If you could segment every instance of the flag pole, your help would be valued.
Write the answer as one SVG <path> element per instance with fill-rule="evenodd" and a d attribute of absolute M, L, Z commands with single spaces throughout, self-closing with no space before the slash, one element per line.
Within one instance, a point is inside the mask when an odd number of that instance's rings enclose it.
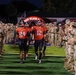
<path fill-rule="evenodd" d="M 26 16 L 26 11 L 24 11 L 24 12 L 21 16 L 17 23 L 17 25 L 18 25 L 22 18 L 23 20 Z"/>

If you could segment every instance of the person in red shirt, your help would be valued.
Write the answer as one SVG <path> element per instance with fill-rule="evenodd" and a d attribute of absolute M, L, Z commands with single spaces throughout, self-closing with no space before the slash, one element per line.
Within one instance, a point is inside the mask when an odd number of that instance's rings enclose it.
<path fill-rule="evenodd" d="M 29 31 L 27 27 L 26 28 L 26 23 L 25 26 L 23 20 L 20 25 L 16 30 L 16 39 L 18 39 L 18 41 L 20 52 L 20 61 L 21 59 L 20 63 L 23 63 L 23 59 L 27 60 L 26 59 L 27 47 L 28 41 L 27 43 Z M 24 50 L 24 55 L 23 53 Z"/>
<path fill-rule="evenodd" d="M 39 63 L 41 63 L 42 52 L 43 42 L 44 37 L 45 33 L 45 31 L 43 27 L 42 26 L 41 27 L 42 23 L 43 22 L 39 21 L 35 24 L 37 25 L 32 27 L 33 34 L 34 34 L 32 38 L 35 40 L 34 47 L 36 56 L 35 57 L 35 61 L 38 57 L 39 56 Z M 39 55 L 38 53 L 38 47 L 39 49 Z"/>

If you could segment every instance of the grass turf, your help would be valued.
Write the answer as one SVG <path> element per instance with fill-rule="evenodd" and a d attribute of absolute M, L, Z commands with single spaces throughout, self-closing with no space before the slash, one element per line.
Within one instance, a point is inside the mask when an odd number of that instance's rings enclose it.
<path fill-rule="evenodd" d="M 38 60 L 34 60 L 34 52 L 33 47 L 30 47 L 29 54 L 29 58 L 28 56 L 25 62 L 24 60 L 24 64 L 20 64 L 19 61 L 20 63 L 19 57 L 19 53 L 18 55 L 19 49 L 18 51 L 18 46 L 15 46 L 15 47 L 12 45 L 8 46 L 10 45 L 5 45 L 4 50 L 5 48 L 5 53 L 1 59 L 0 57 L 0 75 L 71 75 L 71 73 L 67 72 L 64 67 L 64 61 L 63 60 L 65 56 L 65 53 L 63 48 L 53 47 L 47 47 L 46 54 L 48 55 L 42 58 L 42 63 L 40 64 L 38 64 Z"/>
<path fill-rule="evenodd" d="M 29 58 L 28 56 L 25 62 L 24 60 L 24 64 L 20 64 L 19 61 L 20 63 L 19 56 L 18 54 L 5 54 L 4 53 L 3 58 L 4 59 L 0 60 L 0 75 L 71 75 L 71 73 L 69 73 L 65 70 L 63 66 L 64 66 L 64 62 L 63 61 L 64 57 L 58 56 L 46 56 L 43 58 L 42 59 L 42 63 L 40 64 L 38 64 L 38 60 L 34 60 L 34 55 L 29 55 Z"/>
<path fill-rule="evenodd" d="M 50 46 L 47 46 L 46 53 L 46 55 L 55 56 L 65 56 L 65 53 L 64 48 L 56 47 L 52 46 L 54 47 Z M 18 54 L 19 52 L 18 46 L 16 45 L 17 46 L 12 45 L 8 45 L 8 44 L 4 46 L 4 52 L 7 54 Z M 33 46 L 30 46 L 29 49 L 29 54 L 34 54 L 34 50 Z"/>

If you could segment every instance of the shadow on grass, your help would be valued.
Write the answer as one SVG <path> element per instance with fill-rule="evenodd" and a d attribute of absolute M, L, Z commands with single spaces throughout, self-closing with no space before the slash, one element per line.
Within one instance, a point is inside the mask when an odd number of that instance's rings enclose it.
<path fill-rule="evenodd" d="M 57 56 L 46 56 L 42 58 L 42 63 L 64 63 L 64 61 L 62 59 L 65 57 Z M 19 54 L 6 54 L 5 56 L 4 54 L 3 60 L 7 61 L 14 63 L 19 63 Z M 27 57 L 25 62 L 23 63 L 38 63 L 38 59 L 37 61 L 34 60 L 34 56 L 30 55 L 30 57 Z M 8 60 L 6 60 L 6 59 L 7 59 Z"/>
<path fill-rule="evenodd" d="M 12 49 L 18 49 L 20 47 L 18 45 L 14 46 L 15 45 L 7 45 Z M 29 46 L 29 49 L 34 49 L 34 47 L 33 46 Z"/>
<path fill-rule="evenodd" d="M 35 66 L 31 65 L 33 66 L 27 66 L 27 64 L 24 68 L 24 66 L 20 67 L 21 66 L 17 67 L 18 66 L 14 67 L 16 66 L 5 67 L 8 69 L 10 68 L 11 69 L 20 69 L 27 70 L 25 69 L 30 70 L 35 70 L 46 69 L 45 67 L 39 66 Z"/>
<path fill-rule="evenodd" d="M 62 59 L 65 57 L 57 56 L 46 56 L 42 58 L 42 63 L 40 64 L 38 64 L 38 60 L 34 60 L 34 54 L 33 56 L 31 55 L 30 54 L 28 58 L 27 56 L 27 58 L 24 62 L 24 64 L 20 64 L 19 54 L 5 54 L 2 61 L 1 60 L 0 67 L 1 72 L 0 70 L 0 75 L 4 75 L 2 74 L 7 75 L 5 74 L 12 75 L 23 75 L 21 74 L 26 75 L 69 75 L 71 74 L 65 71 L 64 70 L 63 66 L 62 66 L 64 62 L 63 61 Z M 4 69 L 3 72 L 1 69 Z M 5 64 L 7 66 L 4 66 Z M 15 71 L 16 68 L 17 71 Z M 58 64 L 59 62 L 59 66 Z M 1 66 L 2 64 L 3 66 Z"/>
<path fill-rule="evenodd" d="M 52 75 L 56 74 L 54 75 L 68 75 L 68 73 L 66 72 L 60 72 L 50 71 L 52 70 L 48 71 L 44 70 L 46 71 L 37 71 L 33 73 L 41 75 L 47 75 L 45 74 L 49 75 L 48 74 Z"/>
<path fill-rule="evenodd" d="M 55 60 L 46 60 L 42 63 L 65 63 L 63 61 Z"/>
<path fill-rule="evenodd" d="M 21 74 L 26 74 L 26 75 L 30 73 L 26 72 L 28 73 L 24 72 L 20 72 L 12 71 L 14 72 L 8 71 L 10 72 L 7 71 L 3 72 L 5 71 L 0 71 L 0 73 L 1 75 L 6 74 L 4 75 L 9 74 L 7 75 L 11 74 L 9 75 L 13 74 L 14 75 L 14 74 L 19 75 L 17 74 L 21 75 L 19 74 L 23 75 Z"/>

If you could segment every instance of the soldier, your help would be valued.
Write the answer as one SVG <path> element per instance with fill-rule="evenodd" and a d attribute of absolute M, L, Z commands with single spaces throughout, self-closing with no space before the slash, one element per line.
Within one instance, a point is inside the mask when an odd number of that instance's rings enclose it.
<path fill-rule="evenodd" d="M 50 37 L 50 41 L 52 46 L 56 45 L 55 44 L 55 40 L 54 42 L 55 39 L 54 32 L 54 24 L 51 24 L 49 31 Z"/>
<path fill-rule="evenodd" d="M 14 37 L 14 27 L 11 23 L 10 29 L 9 38 L 9 42 L 12 42 Z"/>
<path fill-rule="evenodd" d="M 68 40 L 68 45 L 71 45 L 70 50 L 71 48 L 70 55 L 70 63 L 68 64 L 70 68 L 69 71 L 73 72 L 74 74 L 75 75 L 76 75 L 76 23 L 74 23 L 76 22 L 72 23 L 72 31 L 70 31 L 70 35 L 71 33 L 73 37 L 72 38 Z"/>
<path fill-rule="evenodd" d="M 76 48 L 74 47 L 76 46 L 73 42 L 72 44 L 72 40 L 75 36 L 76 38 L 76 26 L 75 22 L 71 22 L 69 28 L 68 26 L 68 31 L 67 36 L 68 34 L 66 45 L 66 55 L 67 53 L 66 58 L 67 61 L 65 63 L 65 67 L 68 71 L 72 71 L 73 72 L 75 67 L 74 66 L 75 54 L 74 55 L 75 51 Z M 71 44 L 69 44 L 69 41 L 71 41 Z"/>
<path fill-rule="evenodd" d="M 2 27 L 2 24 L 0 24 L 0 56 L 1 56 L 3 48 L 3 43 L 4 35 Z"/>
<path fill-rule="evenodd" d="M 64 33 L 63 28 L 62 30 L 62 25 L 60 24 L 57 26 L 59 27 L 58 32 L 58 46 L 61 47 L 62 47 L 62 40 Z"/>
<path fill-rule="evenodd" d="M 69 62 L 68 61 L 68 60 L 70 57 L 70 45 L 67 44 L 67 42 L 70 38 L 70 36 L 71 36 L 69 32 L 70 30 L 69 31 L 70 27 L 70 20 L 68 18 L 65 23 L 65 31 L 64 29 L 65 33 L 64 32 L 65 36 L 64 34 L 65 40 L 65 49 L 66 57 L 65 64 L 64 64 L 66 68 L 66 62 Z M 66 61 L 66 60 L 67 60 L 67 61 Z"/>
<path fill-rule="evenodd" d="M 6 43 L 7 33 L 7 25 L 5 23 L 3 28 L 4 32 L 4 38 L 3 43 L 5 44 Z"/>
<path fill-rule="evenodd" d="M 70 56 L 70 45 L 67 44 L 67 41 L 73 37 L 70 33 L 73 29 L 72 30 L 72 26 L 74 22 L 70 22 L 70 25 L 69 23 L 65 29 L 65 34 L 67 38 L 65 39 L 67 40 L 66 43 L 66 57 L 69 58 Z"/>
<path fill-rule="evenodd" d="M 54 32 L 55 40 L 55 46 L 57 46 L 58 36 L 58 28 L 55 24 L 54 28 Z"/>
<path fill-rule="evenodd" d="M 48 32 L 47 33 L 48 37 L 48 41 L 50 42 L 47 43 L 51 44 L 51 29 L 52 23 L 48 23 L 50 24 L 47 24 Z"/>

